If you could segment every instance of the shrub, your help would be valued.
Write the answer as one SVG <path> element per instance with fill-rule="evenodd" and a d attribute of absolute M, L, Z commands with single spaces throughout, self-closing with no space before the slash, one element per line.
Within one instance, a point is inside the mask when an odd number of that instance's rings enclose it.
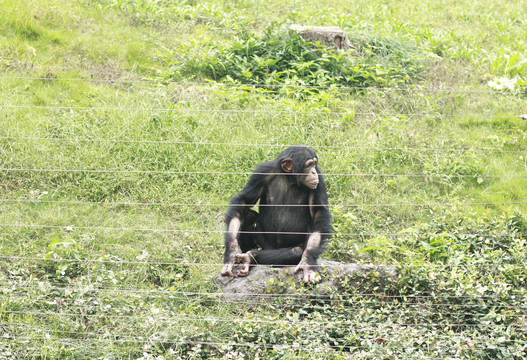
<path fill-rule="evenodd" d="M 363 35 L 353 39 L 361 56 L 353 56 L 347 52 L 330 49 L 318 44 L 314 44 L 305 40 L 297 34 L 283 27 L 271 24 L 261 36 L 251 32 L 241 32 L 230 41 L 224 44 L 213 44 L 207 48 L 207 53 L 203 56 L 196 54 L 188 54 L 175 63 L 177 73 L 188 76 L 197 74 L 202 77 L 217 81 L 266 86 L 285 85 L 319 87 L 339 86 L 358 87 L 383 86 L 409 82 L 416 78 L 421 68 L 421 61 L 416 49 L 408 44 L 397 40 L 373 35 Z"/>

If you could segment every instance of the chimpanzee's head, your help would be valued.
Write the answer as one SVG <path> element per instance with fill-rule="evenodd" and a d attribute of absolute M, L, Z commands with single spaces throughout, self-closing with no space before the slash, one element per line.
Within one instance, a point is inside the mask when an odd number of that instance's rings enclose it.
<path fill-rule="evenodd" d="M 281 152 L 277 159 L 280 163 L 283 171 L 292 175 L 295 176 L 296 183 L 300 186 L 302 185 L 312 190 L 316 189 L 319 183 L 319 176 L 320 170 L 317 166 L 318 159 L 314 151 L 310 148 L 306 146 L 293 146 Z"/>

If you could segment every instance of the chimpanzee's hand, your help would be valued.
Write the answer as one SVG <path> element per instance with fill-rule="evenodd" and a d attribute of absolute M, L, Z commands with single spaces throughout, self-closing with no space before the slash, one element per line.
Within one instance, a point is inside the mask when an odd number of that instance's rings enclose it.
<path fill-rule="evenodd" d="M 237 276 L 236 275 L 233 270 L 234 266 L 238 264 L 241 264 L 241 269 L 238 270 L 237 275 L 240 276 L 246 276 L 248 275 L 251 262 L 251 255 L 249 252 L 241 254 L 239 253 L 231 254 L 233 255 L 224 265 L 221 271 L 221 275 L 227 275 L 233 277 Z"/>
<path fill-rule="evenodd" d="M 304 283 L 316 283 L 320 281 L 321 280 L 321 276 L 320 275 L 317 271 L 313 270 L 314 266 L 308 264 L 306 260 L 302 259 L 299 264 L 298 264 L 294 270 L 294 273 L 298 272 L 299 270 L 303 270 L 304 276 L 304 280 L 303 278 Z"/>
<path fill-rule="evenodd" d="M 223 267 L 220 273 L 221 275 L 226 276 L 235 277 L 235 275 L 232 270 L 234 270 L 233 269 L 235 262 L 236 253 L 232 253 L 229 257 L 229 259 L 225 262 Z"/>
<path fill-rule="evenodd" d="M 241 264 L 242 268 L 238 271 L 237 275 L 240 276 L 246 276 L 248 275 L 251 262 L 251 257 L 249 253 L 246 253 L 242 254 L 236 254 L 235 257 L 235 264 Z"/>

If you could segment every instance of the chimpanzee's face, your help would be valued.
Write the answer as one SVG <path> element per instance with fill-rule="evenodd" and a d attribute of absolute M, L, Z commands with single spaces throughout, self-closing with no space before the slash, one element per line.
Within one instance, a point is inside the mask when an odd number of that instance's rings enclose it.
<path fill-rule="evenodd" d="M 302 175 L 300 175 L 300 182 L 307 187 L 312 190 L 316 189 L 319 183 L 319 179 L 318 174 L 316 168 L 317 162 L 317 158 L 313 158 L 306 161 L 303 168 Z"/>

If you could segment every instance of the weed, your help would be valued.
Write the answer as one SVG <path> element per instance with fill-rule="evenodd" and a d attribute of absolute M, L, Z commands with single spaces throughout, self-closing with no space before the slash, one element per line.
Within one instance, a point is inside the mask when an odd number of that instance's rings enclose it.
<path fill-rule="evenodd" d="M 177 74 L 192 74 L 224 82 L 231 82 L 269 87 L 272 91 L 274 85 L 323 87 L 340 86 L 362 87 L 395 85 L 410 82 L 416 78 L 422 66 L 417 50 L 408 44 L 373 34 L 352 38 L 361 56 L 355 57 L 346 52 L 332 50 L 318 44 L 311 43 L 303 39 L 300 35 L 274 23 L 266 29 L 261 36 L 245 29 L 226 44 L 214 44 L 206 50 L 204 58 L 182 56 L 182 60 L 174 63 Z"/>

